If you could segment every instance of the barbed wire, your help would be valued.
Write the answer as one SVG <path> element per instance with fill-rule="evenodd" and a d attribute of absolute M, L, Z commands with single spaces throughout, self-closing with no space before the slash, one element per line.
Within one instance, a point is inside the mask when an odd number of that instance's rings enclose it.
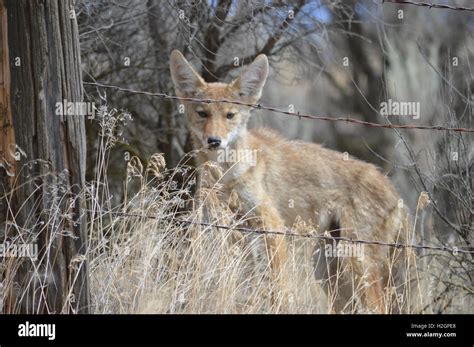
<path fill-rule="evenodd" d="M 202 99 L 187 97 L 180 97 L 163 93 L 157 93 L 142 91 L 94 82 L 83 82 L 84 85 L 89 85 L 107 89 L 112 89 L 128 93 L 145 95 L 153 97 L 159 97 L 163 99 L 187 101 L 210 104 L 211 103 L 226 103 L 250 107 L 256 109 L 261 109 L 273 112 L 306 119 L 350 123 L 368 126 L 369 127 L 395 129 L 408 129 L 431 130 L 442 131 L 465 132 L 474 132 L 474 129 L 470 128 L 436 126 L 414 125 L 408 125 L 386 124 L 377 123 L 360 120 L 349 117 L 338 117 L 320 116 L 296 112 L 292 112 L 277 108 L 260 104 L 251 104 L 235 100 L 223 99 L 212 99 L 208 98 Z"/>
<path fill-rule="evenodd" d="M 457 255 L 457 253 L 474 254 L 474 250 L 468 250 L 456 247 L 434 246 L 411 244 L 390 243 L 386 242 L 372 240 L 356 239 L 339 236 L 330 236 L 326 234 L 319 234 L 311 233 L 303 234 L 292 232 L 262 229 L 255 229 L 244 227 L 234 227 L 211 223 L 190 221 L 179 218 L 173 218 L 173 220 L 186 224 L 199 226 L 212 227 L 223 230 L 238 231 L 246 233 L 252 233 L 262 235 L 276 235 L 288 237 L 306 238 L 310 238 L 326 240 L 339 241 L 354 243 L 389 247 L 394 248 L 407 248 L 433 250 L 448 252 Z M 114 211 L 108 211 L 105 213 L 110 213 L 115 215 L 127 217 L 132 217 L 161 220 L 162 219 L 167 219 L 163 217 L 136 214 Z M 327 232 L 339 231 L 336 229 Z"/>
<path fill-rule="evenodd" d="M 404 4 L 417 6 L 424 7 L 439 9 L 447 9 L 461 11 L 473 11 L 474 13 L 474 8 L 470 8 L 461 6 L 456 6 L 450 5 L 440 4 L 429 2 L 419 2 L 408 0 L 382 0 L 382 4 L 387 3 L 400 4 Z"/>

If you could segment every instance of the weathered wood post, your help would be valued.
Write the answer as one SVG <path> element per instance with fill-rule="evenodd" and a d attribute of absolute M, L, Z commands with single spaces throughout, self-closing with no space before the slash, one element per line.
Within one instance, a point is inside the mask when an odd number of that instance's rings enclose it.
<path fill-rule="evenodd" d="M 4 287 L 6 291 L 4 299 L 4 313 L 89 313 L 89 295 L 86 253 L 86 220 L 80 209 L 85 206 L 82 191 L 85 181 L 85 137 L 84 116 L 64 111 L 58 112 L 58 103 L 81 103 L 83 96 L 77 23 L 72 0 L 0 0 L 1 55 L 0 70 L 0 124 L 2 128 L 0 143 L 0 243 L 11 242 L 15 244 L 30 243 L 38 246 L 38 258 L 5 257 Z"/>

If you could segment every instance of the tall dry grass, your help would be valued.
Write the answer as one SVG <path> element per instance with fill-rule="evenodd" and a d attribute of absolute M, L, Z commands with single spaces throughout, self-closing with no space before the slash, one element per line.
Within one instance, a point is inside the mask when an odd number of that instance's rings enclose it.
<path fill-rule="evenodd" d="M 270 295 L 274 288 L 269 269 L 270 265 L 261 235 L 244 235 L 235 231 L 188 223 L 199 223 L 204 221 L 202 208 L 186 210 L 186 206 L 195 205 L 195 200 L 189 198 L 193 178 L 178 188 L 173 180 L 176 171 L 186 169 L 165 170 L 160 156 L 154 155 L 145 167 L 134 157 L 129 161 L 125 188 L 129 187 L 138 180 L 138 190 L 133 193 L 126 191 L 126 203 L 112 210 L 95 203 L 95 211 L 90 222 L 90 265 L 93 311 L 99 313 L 255 313 L 280 312 L 281 300 L 271 300 Z M 293 240 L 290 244 L 292 260 L 288 270 L 290 289 L 288 294 L 290 311 L 299 313 L 326 312 L 322 293 L 318 288 L 313 276 L 311 262 L 303 262 L 304 258 L 311 260 L 311 241 Z M 207 214 L 216 224 L 232 226 L 243 222 L 218 202 L 218 192 L 211 190 L 206 195 Z"/>
<path fill-rule="evenodd" d="M 128 114 L 103 106 L 98 113 L 100 141 L 97 149 L 95 179 L 87 184 L 83 191 L 87 208 L 82 212 L 88 215 L 88 249 L 86 255 L 89 267 L 92 313 L 332 313 L 337 289 L 331 287 L 327 295 L 321 288 L 326 284 L 316 281 L 314 274 L 314 262 L 320 240 L 288 237 L 290 259 L 283 273 L 287 287 L 283 293 L 270 275 L 270 260 L 265 248 L 263 236 L 255 233 L 242 233 L 231 228 L 247 222 L 235 214 L 219 200 L 219 186 L 204 190 L 201 200 L 193 199 L 193 191 L 196 181 L 196 171 L 187 165 L 191 157 L 186 155 L 178 167 L 167 170 L 163 157 L 156 153 L 146 163 L 132 156 L 124 173 L 124 195 L 121 204 L 114 204 L 107 182 L 109 153 L 121 137 L 120 126 L 131 119 Z M 411 281 L 398 292 L 387 287 L 387 295 L 396 298 L 394 307 L 387 307 L 387 312 L 396 312 L 396 306 L 401 305 L 409 312 L 436 312 L 438 307 L 445 307 L 441 312 L 463 312 L 450 306 L 455 291 L 442 292 L 445 288 L 433 286 L 432 277 L 445 271 L 431 260 L 429 266 L 421 259 L 408 252 L 405 261 L 410 269 Z M 344 311 L 348 313 L 366 313 L 358 300 L 364 288 L 353 287 L 355 295 Z M 35 294 L 48 284 L 48 279 L 39 272 L 31 283 Z M 426 202 L 421 201 L 414 216 L 416 218 L 407 240 L 415 240 L 415 228 L 418 212 Z M 49 211 L 53 220 L 64 218 L 55 211 Z M 0 285 L 1 289 L 15 284 L 4 280 Z M 464 312 L 473 312 L 471 305 L 464 305 Z M 217 228 L 215 224 L 229 226 L 230 230 Z M 9 263 L 4 263 L 0 269 L 2 275 Z M 212 225 L 202 225 L 205 221 Z M 23 294 L 31 292 L 28 288 Z"/>

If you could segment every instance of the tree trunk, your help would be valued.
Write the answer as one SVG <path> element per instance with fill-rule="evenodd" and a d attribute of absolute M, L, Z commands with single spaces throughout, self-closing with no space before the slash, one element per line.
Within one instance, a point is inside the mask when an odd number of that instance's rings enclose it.
<path fill-rule="evenodd" d="M 38 258 L 7 257 L 3 283 L 6 290 L 4 301 L 4 313 L 89 313 L 88 276 L 86 258 L 86 215 L 81 215 L 84 205 L 82 191 L 85 181 L 85 138 L 84 115 L 59 112 L 58 104 L 64 101 L 73 103 L 82 101 L 82 84 L 78 32 L 72 0 L 0 0 L 3 15 L 1 19 L 2 38 L 2 63 L 7 60 L 10 65 L 0 64 L 8 71 L 3 71 L 3 91 L 0 95 L 1 124 L 3 129 L 0 153 L 9 171 L 0 173 L 0 194 L 7 193 L 0 205 L 1 221 L 8 221 L 4 226 L 4 238 L 13 244 L 29 243 L 38 247 Z"/>

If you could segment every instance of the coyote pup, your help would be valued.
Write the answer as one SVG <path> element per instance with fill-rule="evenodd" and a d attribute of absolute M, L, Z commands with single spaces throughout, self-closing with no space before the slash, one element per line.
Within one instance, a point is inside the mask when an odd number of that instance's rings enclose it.
<path fill-rule="evenodd" d="M 389 242 L 400 242 L 406 229 L 406 213 L 398 195 L 389 179 L 373 165 L 354 159 L 316 144 L 286 140 L 275 132 L 267 129 L 247 129 L 247 122 L 250 116 L 251 107 L 225 103 L 204 103 L 184 101 L 187 122 L 195 149 L 206 148 L 198 154 L 198 165 L 212 160 L 222 167 L 224 174 L 220 181 L 227 193 L 237 194 L 243 214 L 252 211 L 260 228 L 282 231 L 286 228 L 291 228 L 297 217 L 316 228 L 320 234 L 327 231 L 334 236 Z M 394 271 L 390 266 L 399 252 L 388 247 L 364 245 L 364 254 L 362 258 L 349 257 L 342 259 L 326 257 L 321 246 L 315 270 L 317 279 L 326 279 L 324 288 L 337 293 L 334 307 L 335 311 L 343 311 L 347 303 L 355 297 L 360 297 L 366 310 L 378 312 L 390 312 L 386 290 L 394 286 Z M 253 104 L 259 100 L 269 71 L 268 61 L 266 55 L 259 55 L 231 84 L 217 83 L 206 83 L 180 52 L 175 50 L 171 53 L 170 62 L 171 74 L 177 96 L 204 99 L 228 99 Z M 285 278 L 280 273 L 287 259 L 287 248 L 284 236 L 266 236 L 266 245 L 271 261 L 273 274 L 283 289 Z M 218 161 L 219 152 L 223 150 L 241 152 L 257 153 L 257 161 L 242 160 L 233 162 Z M 341 278 L 340 271 L 344 265 L 346 269 Z"/>

